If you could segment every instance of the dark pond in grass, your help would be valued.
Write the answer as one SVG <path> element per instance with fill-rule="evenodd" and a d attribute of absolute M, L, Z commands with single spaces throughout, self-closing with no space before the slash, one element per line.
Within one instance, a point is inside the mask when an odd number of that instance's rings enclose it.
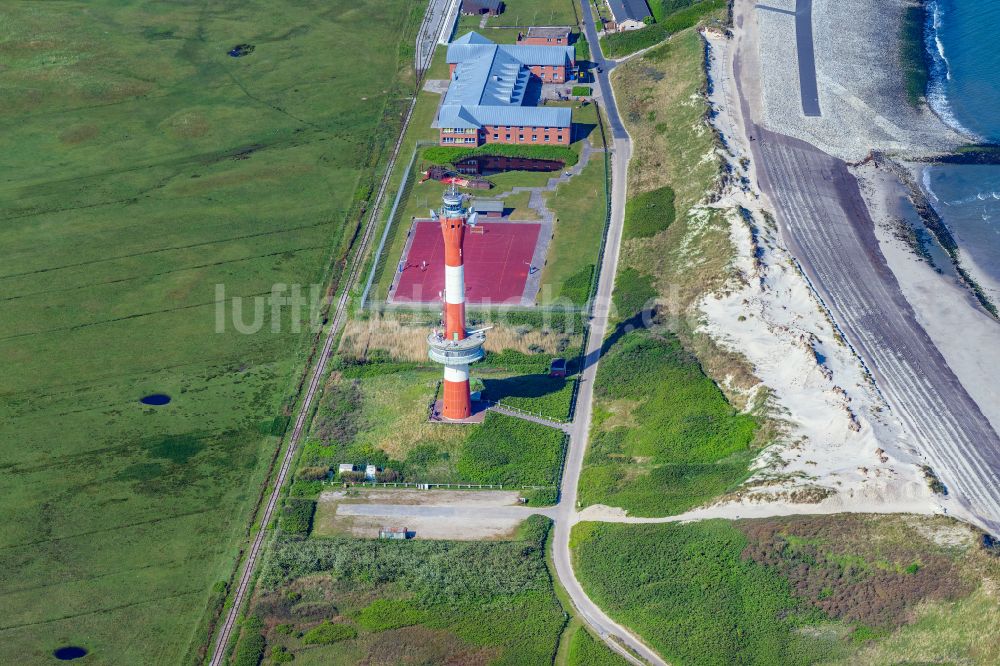
<path fill-rule="evenodd" d="M 66 661 L 78 659 L 83 657 L 88 653 L 85 648 L 77 646 L 65 646 L 57 649 L 52 653 L 57 659 Z"/>
<path fill-rule="evenodd" d="M 231 49 L 228 53 L 229 56 L 237 58 L 252 54 L 255 48 L 253 44 L 238 44 Z"/>
<path fill-rule="evenodd" d="M 171 397 L 165 394 L 150 394 L 140 399 L 140 402 L 147 405 L 160 406 L 168 404 L 171 400 Z"/>

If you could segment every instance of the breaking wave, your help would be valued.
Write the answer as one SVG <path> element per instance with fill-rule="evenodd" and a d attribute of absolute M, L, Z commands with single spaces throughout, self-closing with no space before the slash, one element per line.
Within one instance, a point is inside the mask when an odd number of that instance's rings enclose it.
<path fill-rule="evenodd" d="M 957 131 L 976 140 L 981 140 L 976 134 L 961 124 L 953 113 L 947 93 L 947 84 L 951 79 L 951 69 L 940 34 L 944 13 L 941 0 L 931 0 L 927 5 L 927 16 L 924 32 L 925 48 L 929 58 L 929 77 L 927 99 L 933 111 L 947 124 Z"/>

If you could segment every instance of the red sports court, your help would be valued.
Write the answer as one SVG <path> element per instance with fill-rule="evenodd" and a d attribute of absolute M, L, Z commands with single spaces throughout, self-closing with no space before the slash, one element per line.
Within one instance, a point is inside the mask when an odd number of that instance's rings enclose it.
<path fill-rule="evenodd" d="M 466 231 L 463 254 L 465 274 L 466 299 L 468 304 L 520 304 L 538 238 L 541 224 L 507 223 L 480 223 Z M 397 268 L 396 287 L 391 300 L 398 302 L 436 303 L 441 301 L 441 293 L 444 288 L 444 272 L 445 268 L 444 243 L 439 223 L 431 220 L 422 220 L 415 223 L 408 252 Z"/>

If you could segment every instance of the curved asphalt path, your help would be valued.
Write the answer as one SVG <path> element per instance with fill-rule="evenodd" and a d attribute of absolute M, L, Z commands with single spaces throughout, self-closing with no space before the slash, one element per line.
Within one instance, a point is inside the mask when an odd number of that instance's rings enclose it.
<path fill-rule="evenodd" d="M 588 440 L 592 411 L 593 389 L 603 341 L 607 334 L 609 309 L 619 255 L 626 197 L 627 169 L 631 154 L 631 141 L 620 118 L 609 79 L 609 62 L 603 58 L 587 0 L 581 0 L 585 31 L 592 51 L 592 61 L 603 70 L 595 77 L 612 140 L 612 171 L 611 216 L 584 359 L 584 367 L 580 374 L 576 413 L 569 430 L 570 438 L 562 482 L 560 502 L 557 507 L 554 524 L 553 559 L 557 576 L 569 595 L 580 617 L 588 623 L 610 647 L 633 663 L 643 663 L 620 647 L 625 645 L 648 663 L 665 666 L 666 662 L 629 630 L 613 620 L 590 599 L 575 576 L 569 542 L 572 526 L 579 520 L 576 509 L 578 484 Z"/>

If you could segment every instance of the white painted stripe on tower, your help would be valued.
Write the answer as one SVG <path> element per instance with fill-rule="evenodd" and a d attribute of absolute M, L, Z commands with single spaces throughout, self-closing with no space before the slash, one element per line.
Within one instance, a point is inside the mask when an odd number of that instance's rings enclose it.
<path fill-rule="evenodd" d="M 465 302 L 464 276 L 464 266 L 461 265 L 457 266 L 445 266 L 445 302 L 452 304 L 459 304 Z"/>
<path fill-rule="evenodd" d="M 462 365 L 446 365 L 444 368 L 444 381 L 459 383 L 467 381 L 469 378 L 469 364 L 464 364 Z"/>

